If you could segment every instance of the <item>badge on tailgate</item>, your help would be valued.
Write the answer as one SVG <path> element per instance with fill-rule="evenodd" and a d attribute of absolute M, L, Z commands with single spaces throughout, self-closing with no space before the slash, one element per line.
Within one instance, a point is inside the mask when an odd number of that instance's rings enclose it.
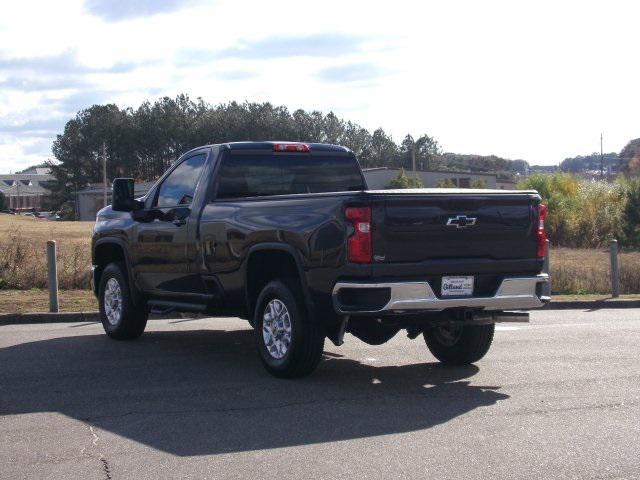
<path fill-rule="evenodd" d="M 441 291 L 441 297 L 454 296 L 473 296 L 474 276 L 442 276 Z"/>

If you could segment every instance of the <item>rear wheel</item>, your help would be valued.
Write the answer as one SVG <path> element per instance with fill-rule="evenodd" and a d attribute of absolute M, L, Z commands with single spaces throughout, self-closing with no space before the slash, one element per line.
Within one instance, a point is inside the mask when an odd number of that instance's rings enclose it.
<path fill-rule="evenodd" d="M 302 292 L 293 280 L 279 281 L 268 282 L 259 295 L 254 316 L 255 338 L 262 362 L 268 372 L 277 377 L 284 378 L 292 378 L 306 376 L 314 371 L 321 359 L 324 345 L 324 333 L 317 323 L 309 319 L 302 301 Z"/>
<path fill-rule="evenodd" d="M 430 352 L 442 363 L 453 365 L 465 365 L 473 363 L 483 358 L 490 348 L 493 339 L 495 324 L 483 325 L 464 325 L 457 323 L 451 323 L 450 325 L 434 327 L 426 330 L 423 335 Z"/>
<path fill-rule="evenodd" d="M 99 304 L 101 321 L 104 329 L 109 337 L 120 340 L 137 339 L 143 333 L 146 326 L 148 315 L 146 303 L 141 300 L 134 304 L 131 297 L 125 266 L 120 263 L 111 263 L 105 267 L 100 279 L 99 294 Z"/>

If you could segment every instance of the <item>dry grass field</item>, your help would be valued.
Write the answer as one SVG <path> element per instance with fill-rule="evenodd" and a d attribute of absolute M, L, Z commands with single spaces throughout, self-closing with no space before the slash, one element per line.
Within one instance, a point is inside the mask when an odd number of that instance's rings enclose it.
<path fill-rule="evenodd" d="M 608 249 L 586 249 L 552 248 L 550 258 L 550 272 L 552 280 L 552 290 L 554 294 L 611 294 L 610 268 L 610 258 Z M 640 293 L 640 252 L 621 252 L 619 256 L 620 280 L 620 294 L 635 294 Z"/>
<path fill-rule="evenodd" d="M 49 298 L 47 289 L 32 289 L 30 290 L 0 290 L 0 314 L 9 313 L 18 313 L 49 312 Z M 98 306 L 97 301 L 91 290 L 83 289 L 85 290 L 60 290 L 59 295 L 59 308 L 61 312 L 89 312 L 98 310 Z"/>
<path fill-rule="evenodd" d="M 28 217 L 0 214 L 0 289 L 19 289 L 46 288 L 47 282 L 46 240 L 57 240 L 59 285 L 60 289 L 90 289 L 90 268 L 91 264 L 90 241 L 93 222 L 53 222 Z"/>
<path fill-rule="evenodd" d="M 0 214 L 0 289 L 27 290 L 37 288 L 45 288 L 47 284 L 46 257 L 46 240 L 53 239 L 58 242 L 58 253 L 59 285 L 61 290 L 90 289 L 90 239 L 93 222 L 50 222 L 27 217 L 4 215 Z M 553 290 L 553 294 L 610 294 L 609 254 L 607 249 L 584 249 L 552 248 L 550 260 Z M 640 252 L 625 252 L 620 254 L 621 294 L 640 294 Z"/>

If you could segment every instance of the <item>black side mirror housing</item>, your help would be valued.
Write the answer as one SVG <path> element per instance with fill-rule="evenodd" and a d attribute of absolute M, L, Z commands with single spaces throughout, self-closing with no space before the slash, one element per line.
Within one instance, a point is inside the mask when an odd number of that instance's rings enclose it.
<path fill-rule="evenodd" d="M 115 211 L 129 212 L 133 211 L 135 207 L 134 192 L 134 180 L 131 178 L 117 178 L 113 180 L 112 201 L 112 209 Z"/>

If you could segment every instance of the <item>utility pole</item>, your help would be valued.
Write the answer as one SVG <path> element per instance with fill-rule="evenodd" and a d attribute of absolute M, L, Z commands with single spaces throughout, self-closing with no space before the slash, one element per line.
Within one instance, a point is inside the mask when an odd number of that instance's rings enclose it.
<path fill-rule="evenodd" d="M 412 150 L 412 166 L 413 176 L 415 177 L 417 176 L 416 169 L 416 160 L 415 149 L 415 145 Z"/>
<path fill-rule="evenodd" d="M 603 150 L 603 135 L 601 132 L 600 138 L 601 150 L 600 154 L 601 166 L 601 177 L 604 178 L 604 169 Z"/>
<path fill-rule="evenodd" d="M 103 187 L 104 185 L 103 195 L 104 207 L 108 206 L 107 201 L 107 174 L 106 165 L 107 161 L 106 152 L 106 144 L 104 141 L 102 147 L 103 169 Z"/>
<path fill-rule="evenodd" d="M 74 219 L 79 221 L 80 217 L 79 206 L 78 189 L 78 185 L 76 182 L 74 185 L 74 199 L 75 197 L 74 206 Z"/>

